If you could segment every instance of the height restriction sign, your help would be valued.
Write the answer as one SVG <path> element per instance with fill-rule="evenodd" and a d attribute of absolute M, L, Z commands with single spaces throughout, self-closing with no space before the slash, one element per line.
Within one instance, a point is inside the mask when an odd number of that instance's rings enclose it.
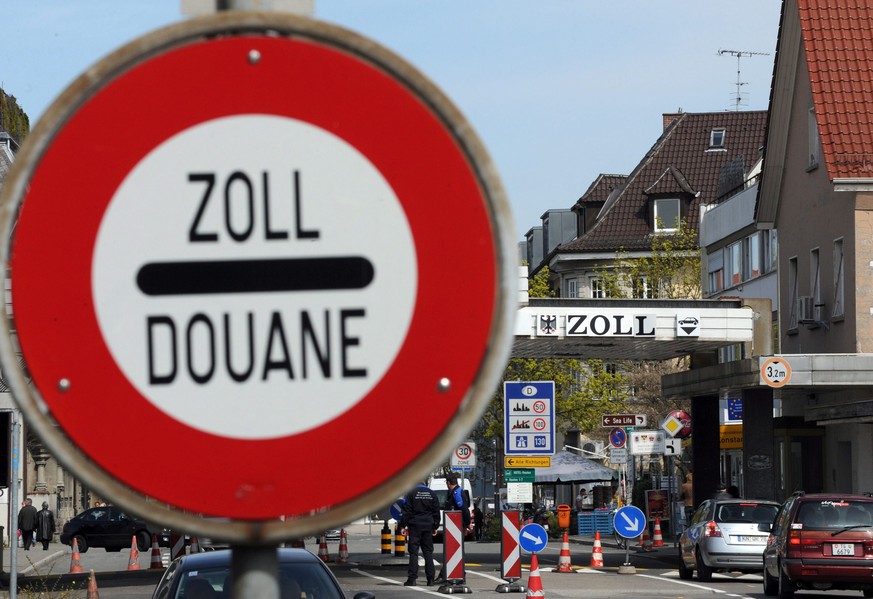
<path fill-rule="evenodd" d="M 371 41 L 327 24 L 291 15 L 227 12 L 171 26 L 143 37 L 102 60 L 66 90 L 30 135 L 3 190 L 5 249 L 3 266 L 10 267 L 15 327 L 35 393 L 19 371 L 10 377 L 22 411 L 56 456 L 100 494 L 143 513 L 160 501 L 178 509 L 231 520 L 221 536 L 253 537 L 238 521 L 268 520 L 257 534 L 268 535 L 281 516 L 290 516 L 282 534 L 322 530 L 383 505 L 385 497 L 401 495 L 462 441 L 487 403 L 508 357 L 514 307 L 513 228 L 503 191 L 483 147 L 450 101 L 406 62 Z M 402 443 L 383 433 L 386 419 L 400 410 L 420 427 Z M 4 374 L 19 370 L 10 321 L 6 323 L 1 355 Z M 446 283 L 466 273 L 464 295 Z M 167 523 L 175 516 L 147 514 Z M 445 241 L 460 221 L 465 227 Z"/>

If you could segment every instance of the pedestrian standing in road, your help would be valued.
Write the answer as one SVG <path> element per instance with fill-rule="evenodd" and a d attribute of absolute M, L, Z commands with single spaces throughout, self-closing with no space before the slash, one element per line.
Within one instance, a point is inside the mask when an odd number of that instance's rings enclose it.
<path fill-rule="evenodd" d="M 37 518 L 36 537 L 37 541 L 41 542 L 44 550 L 48 550 L 49 544 L 53 538 L 56 529 L 54 516 L 49 507 L 48 502 L 42 502 L 42 508 L 37 514 Z"/>
<path fill-rule="evenodd" d="M 479 503 L 478 501 L 475 505 L 473 513 L 473 519 L 475 535 L 476 542 L 481 541 L 484 527 L 484 515 L 480 507 Z"/>
<path fill-rule="evenodd" d="M 683 501 L 684 507 L 685 523 L 687 527 L 690 523 L 694 510 L 693 483 L 693 475 L 691 471 L 686 474 L 686 482 L 681 485 L 680 499 Z"/>
<path fill-rule="evenodd" d="M 440 523 L 440 508 L 439 499 L 435 492 L 427 486 L 426 482 L 422 482 L 405 497 L 400 523 L 401 533 L 407 536 L 407 550 L 409 554 L 408 571 L 408 577 L 403 586 L 416 586 L 419 566 L 418 559 L 418 553 L 420 548 L 424 559 L 427 585 L 434 585 L 435 569 L 433 558 L 434 543 L 433 539 Z"/>
<path fill-rule="evenodd" d="M 21 534 L 24 550 L 28 551 L 33 542 L 34 534 L 37 524 L 37 510 L 32 504 L 32 500 L 28 498 L 24 500 L 24 506 L 19 512 L 17 521 L 19 533 Z"/>

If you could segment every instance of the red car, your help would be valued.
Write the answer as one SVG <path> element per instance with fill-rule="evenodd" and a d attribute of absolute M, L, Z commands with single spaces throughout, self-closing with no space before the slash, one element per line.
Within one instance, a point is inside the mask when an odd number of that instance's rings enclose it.
<path fill-rule="evenodd" d="M 765 595 L 778 595 L 779 599 L 792 599 L 796 590 L 860 590 L 865 597 L 873 597 L 873 497 L 865 495 L 839 494 L 806 494 L 799 492 L 791 496 L 781 507 L 772 526 L 764 553 L 764 568 L 763 585 Z M 761 524 L 761 530 L 770 528 L 767 524 Z"/>

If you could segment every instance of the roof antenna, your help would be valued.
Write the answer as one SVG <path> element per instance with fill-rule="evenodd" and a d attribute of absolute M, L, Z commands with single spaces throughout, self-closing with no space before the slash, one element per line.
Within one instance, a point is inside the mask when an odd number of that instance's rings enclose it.
<path fill-rule="evenodd" d="M 729 54 L 735 56 L 737 59 L 737 70 L 736 93 L 734 100 L 735 107 L 735 111 L 739 111 L 742 99 L 741 86 L 747 85 L 747 82 L 742 82 L 740 72 L 740 59 L 744 56 L 748 57 L 761 55 L 762 56 L 769 56 L 769 53 L 747 51 L 725 50 L 720 49 L 718 52 L 719 55 Z"/>

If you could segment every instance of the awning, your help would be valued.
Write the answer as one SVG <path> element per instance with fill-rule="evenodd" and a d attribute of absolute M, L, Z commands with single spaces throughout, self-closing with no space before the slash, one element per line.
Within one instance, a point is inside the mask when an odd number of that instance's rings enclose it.
<path fill-rule="evenodd" d="M 618 479 L 619 475 L 617 471 L 602 465 L 594 461 L 567 451 L 559 451 L 551 457 L 551 466 L 547 468 L 535 468 L 535 483 L 559 482 L 563 483 L 580 482 L 607 482 Z"/>

